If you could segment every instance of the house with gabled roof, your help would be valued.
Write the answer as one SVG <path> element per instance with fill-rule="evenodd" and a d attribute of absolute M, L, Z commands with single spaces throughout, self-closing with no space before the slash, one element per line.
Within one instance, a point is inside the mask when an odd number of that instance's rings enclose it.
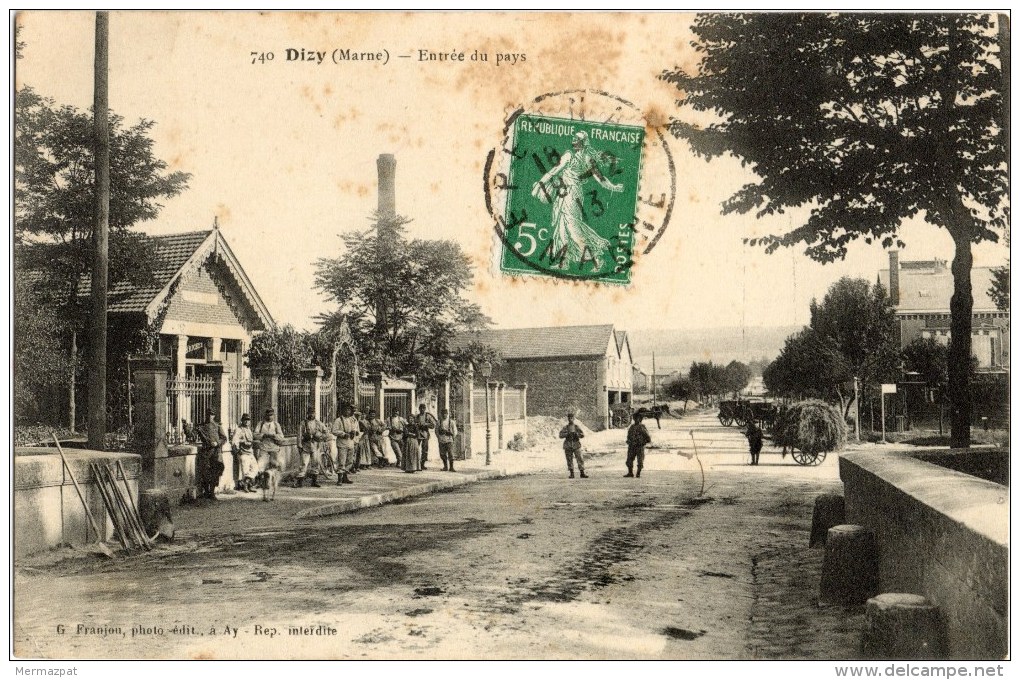
<path fill-rule="evenodd" d="M 577 418 L 590 427 L 597 429 L 608 427 L 611 409 L 618 404 L 630 404 L 633 393 L 632 367 L 633 360 L 628 337 L 625 331 L 616 331 L 612 324 L 594 325 L 481 330 L 458 334 L 452 344 L 455 349 L 466 348 L 475 343 L 490 347 L 499 353 L 502 363 L 493 367 L 492 381 L 527 385 L 527 414 L 564 417 L 567 412 L 575 412 Z"/>
<path fill-rule="evenodd" d="M 273 328 L 274 319 L 219 229 L 148 237 L 154 250 L 156 265 L 153 279 L 148 285 L 138 286 L 128 282 L 119 282 L 108 292 L 108 313 L 112 322 L 119 321 L 118 325 L 147 327 L 154 340 L 154 353 L 171 358 L 171 373 L 180 376 L 200 376 L 204 366 L 212 362 L 220 362 L 237 377 L 246 372 L 243 357 L 255 333 Z"/>

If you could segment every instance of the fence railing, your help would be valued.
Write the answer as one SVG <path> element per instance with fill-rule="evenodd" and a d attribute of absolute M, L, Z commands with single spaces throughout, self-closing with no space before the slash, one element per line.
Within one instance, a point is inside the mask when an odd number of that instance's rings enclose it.
<path fill-rule="evenodd" d="M 308 409 L 313 407 L 313 386 L 311 382 L 301 379 L 286 380 L 280 379 L 278 385 L 278 417 L 285 434 L 296 435 Z"/>
<path fill-rule="evenodd" d="M 385 413 L 387 418 L 398 413 L 406 417 L 411 413 L 412 404 L 411 403 L 411 395 L 409 391 L 405 392 L 388 392 L 383 395 Z"/>
<path fill-rule="evenodd" d="M 330 424 L 337 416 L 337 401 L 336 380 L 335 375 L 328 380 L 321 381 L 320 386 L 319 402 L 320 420 L 324 423 Z"/>
<path fill-rule="evenodd" d="M 259 422 L 268 406 L 269 398 L 268 390 L 264 379 L 260 377 L 253 377 L 249 378 L 231 378 L 228 382 L 228 400 L 229 426 L 234 428 L 244 413 L 249 415 L 253 423 Z"/>
<path fill-rule="evenodd" d="M 375 386 L 371 384 L 363 384 L 359 386 L 357 398 L 357 407 L 360 412 L 365 413 L 370 409 L 378 410 L 377 396 Z"/>
<path fill-rule="evenodd" d="M 172 441 L 183 441 L 185 428 L 184 423 L 194 424 L 204 422 L 206 410 L 214 408 L 218 381 L 208 376 L 190 377 L 170 376 L 167 381 L 168 431 L 174 435 Z"/>

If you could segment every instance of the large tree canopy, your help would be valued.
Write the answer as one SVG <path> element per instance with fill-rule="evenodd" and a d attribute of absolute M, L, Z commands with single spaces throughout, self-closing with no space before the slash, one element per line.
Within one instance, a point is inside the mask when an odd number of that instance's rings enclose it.
<path fill-rule="evenodd" d="M 69 106 L 59 106 L 25 86 L 15 94 L 15 223 L 16 262 L 20 270 L 42 271 L 47 293 L 64 303 L 72 303 L 79 278 L 90 270 L 93 252 L 93 201 L 95 180 L 92 113 Z M 187 187 L 188 173 L 168 171 L 167 163 L 154 155 L 150 133 L 154 123 L 145 119 L 128 128 L 119 116 L 110 116 L 111 165 L 110 170 L 110 285 L 126 278 L 141 281 L 152 274 L 151 250 L 139 235 L 129 230 L 138 223 L 156 218 L 162 206 L 161 200 L 177 195 Z"/>
<path fill-rule="evenodd" d="M 895 316 L 891 302 L 879 284 L 869 284 L 866 280 L 844 277 L 831 286 L 821 302 L 812 300 L 810 325 L 801 332 L 788 338 L 779 356 L 764 370 L 764 382 L 771 393 L 801 398 L 812 397 L 840 403 L 845 417 L 854 403 L 854 378 L 864 387 L 876 385 L 894 376 L 900 357 Z"/>
<path fill-rule="evenodd" d="M 702 57 L 695 74 L 676 69 L 661 76 L 681 90 L 680 108 L 714 114 L 716 120 L 705 127 L 677 118 L 669 126 L 675 136 L 688 140 L 696 154 L 709 158 L 732 153 L 757 176 L 726 201 L 722 211 L 768 216 L 797 206 L 810 209 L 806 221 L 783 233 L 750 240 L 771 253 L 781 246 L 806 245 L 806 254 L 822 263 L 842 258 L 853 239 L 878 240 L 886 247 L 899 243 L 898 231 L 904 220 L 918 216 L 948 231 L 957 247 L 953 265 L 955 290 L 951 303 L 953 343 L 950 364 L 954 446 L 968 445 L 970 405 L 967 374 L 973 302 L 970 277 L 972 244 L 996 237 L 1008 225 L 1006 107 L 1003 93 L 1009 91 L 999 60 L 1002 31 L 994 17 L 962 14 L 771 13 L 767 14 L 703 14 L 694 21 L 695 47 Z"/>
<path fill-rule="evenodd" d="M 461 294 L 471 283 L 472 268 L 468 259 L 455 242 L 443 240 L 407 239 L 405 233 L 406 218 L 375 215 L 376 225 L 365 231 L 350 232 L 343 237 L 345 251 L 337 258 L 321 258 L 317 264 L 316 284 L 339 309 L 320 317 L 323 332 L 329 334 L 346 318 L 358 349 L 362 365 L 369 370 L 382 371 L 395 375 L 414 375 L 423 385 L 434 386 L 449 373 L 457 373 L 458 367 L 449 342 L 457 331 L 485 328 L 490 322 L 476 304 L 468 302 Z"/>

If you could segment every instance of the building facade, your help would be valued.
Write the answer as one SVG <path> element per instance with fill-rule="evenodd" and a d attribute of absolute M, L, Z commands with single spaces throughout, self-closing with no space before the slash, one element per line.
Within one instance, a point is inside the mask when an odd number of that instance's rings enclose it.
<path fill-rule="evenodd" d="M 890 268 L 879 271 L 879 283 L 887 290 L 894 305 L 899 328 L 901 349 L 918 338 L 932 338 L 947 344 L 950 338 L 950 300 L 953 293 L 953 276 L 946 260 L 900 261 L 898 251 L 889 251 Z M 988 292 L 992 284 L 992 268 L 976 267 L 971 270 L 973 300 L 972 335 L 972 353 L 977 359 L 979 373 L 1004 374 L 1009 371 L 1009 312 L 998 310 Z"/>
<path fill-rule="evenodd" d="M 454 347 L 465 348 L 474 343 L 490 347 L 500 354 L 502 362 L 494 367 L 491 380 L 513 385 L 527 385 L 527 416 L 544 415 L 562 417 L 568 412 L 574 412 L 581 421 L 595 429 L 608 428 L 612 407 L 631 403 L 633 394 L 633 360 L 627 334 L 608 325 L 601 325 L 487 330 L 460 334 L 454 340 Z"/>

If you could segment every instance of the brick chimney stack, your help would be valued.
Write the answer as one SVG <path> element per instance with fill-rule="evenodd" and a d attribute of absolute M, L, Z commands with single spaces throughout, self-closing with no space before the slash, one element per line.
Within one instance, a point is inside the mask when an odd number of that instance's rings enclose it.
<path fill-rule="evenodd" d="M 378 211 L 382 217 L 392 217 L 396 215 L 395 200 L 395 178 L 396 160 L 394 154 L 380 154 L 377 160 L 378 174 Z"/>
<path fill-rule="evenodd" d="M 900 302 L 899 269 L 898 251 L 892 249 L 889 253 L 889 296 L 894 306 L 898 306 Z"/>

